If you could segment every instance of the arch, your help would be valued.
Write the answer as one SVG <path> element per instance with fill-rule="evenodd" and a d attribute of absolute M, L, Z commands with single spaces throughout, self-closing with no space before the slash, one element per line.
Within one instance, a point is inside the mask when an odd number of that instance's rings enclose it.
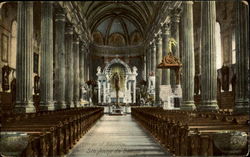
<path fill-rule="evenodd" d="M 117 33 L 113 33 L 109 36 L 108 41 L 108 45 L 113 46 L 125 46 L 126 44 L 126 40 L 123 34 L 116 32 Z"/>
<path fill-rule="evenodd" d="M 140 33 L 138 32 L 140 31 L 135 30 L 135 31 L 131 33 L 130 37 L 131 45 L 136 45 L 141 44 L 139 43 L 143 41 L 143 39 Z"/>
<path fill-rule="evenodd" d="M 92 32 L 94 33 L 92 34 L 94 42 L 101 45 L 104 45 L 104 39 L 102 33 L 99 31 L 94 31 L 96 32 Z"/>
<path fill-rule="evenodd" d="M 120 64 L 124 66 L 125 68 L 126 75 L 127 74 L 131 74 L 131 70 L 129 66 L 127 65 L 129 64 L 127 64 L 123 61 L 117 58 L 114 59 L 108 63 L 105 67 L 103 71 L 104 74 L 109 74 L 111 66 L 114 64 Z"/>

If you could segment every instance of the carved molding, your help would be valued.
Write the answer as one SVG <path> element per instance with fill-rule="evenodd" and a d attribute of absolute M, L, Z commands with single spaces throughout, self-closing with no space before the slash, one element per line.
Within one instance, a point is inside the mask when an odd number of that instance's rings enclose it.
<path fill-rule="evenodd" d="M 105 46 L 101 46 L 93 44 L 91 44 L 90 47 L 92 53 L 97 56 L 110 56 L 108 57 L 114 56 L 118 57 L 125 56 L 139 56 L 144 54 L 144 49 L 143 45 L 135 46 L 127 46 L 121 47 Z"/>

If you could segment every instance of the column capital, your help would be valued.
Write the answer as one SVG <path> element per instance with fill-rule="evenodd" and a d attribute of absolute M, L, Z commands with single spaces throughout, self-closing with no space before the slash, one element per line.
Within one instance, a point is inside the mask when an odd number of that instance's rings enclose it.
<path fill-rule="evenodd" d="M 163 37 L 159 34 L 158 33 L 155 37 L 155 40 L 156 44 L 161 44 L 162 38 Z"/>
<path fill-rule="evenodd" d="M 182 3 L 184 4 L 193 5 L 193 1 L 183 1 Z"/>
<path fill-rule="evenodd" d="M 248 2 L 249 1 L 243 0 L 240 2 L 243 3 L 243 4 L 248 6 L 249 5 Z"/>
<path fill-rule="evenodd" d="M 170 33 L 170 23 L 164 23 L 162 26 L 161 31 L 162 29 L 162 35 L 169 35 Z"/>
<path fill-rule="evenodd" d="M 56 2 L 54 1 L 41 1 L 41 4 L 54 4 Z"/>
<path fill-rule="evenodd" d="M 58 8 L 60 7 L 56 8 L 55 12 L 56 11 L 55 21 L 57 21 L 55 22 L 60 21 L 65 22 L 65 9 L 63 8 Z"/>
<path fill-rule="evenodd" d="M 79 44 L 79 39 L 80 41 L 79 36 L 79 34 L 74 33 L 73 36 L 74 41 L 72 42 L 75 44 Z"/>
<path fill-rule="evenodd" d="M 155 48 L 155 40 L 153 40 L 152 42 L 151 40 L 149 47 L 151 48 Z"/>
<path fill-rule="evenodd" d="M 72 36 L 73 32 L 73 28 L 74 28 L 72 23 L 67 22 L 65 26 L 65 34 L 71 34 Z"/>
<path fill-rule="evenodd" d="M 180 21 L 180 15 L 182 11 L 182 9 L 180 8 L 178 8 L 174 10 L 173 9 L 171 21 L 177 23 L 181 22 Z"/>

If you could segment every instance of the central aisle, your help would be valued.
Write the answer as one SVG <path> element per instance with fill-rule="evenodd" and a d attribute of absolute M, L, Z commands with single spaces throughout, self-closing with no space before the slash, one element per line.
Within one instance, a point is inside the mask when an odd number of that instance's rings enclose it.
<path fill-rule="evenodd" d="M 129 157 L 133 156 L 140 157 L 147 157 L 170 156 L 170 154 L 164 151 L 159 144 L 155 142 L 153 138 L 144 131 L 134 120 L 130 115 L 122 116 L 114 116 L 104 115 L 81 139 L 73 148 L 71 152 L 67 155 L 70 157 L 103 157 L 108 156 Z"/>

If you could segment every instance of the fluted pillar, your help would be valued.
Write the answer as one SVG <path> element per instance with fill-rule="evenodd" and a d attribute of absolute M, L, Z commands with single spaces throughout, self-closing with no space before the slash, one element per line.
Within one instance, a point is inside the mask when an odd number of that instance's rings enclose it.
<path fill-rule="evenodd" d="M 193 26 L 193 2 L 191 1 L 186 1 L 184 2 L 183 3 L 183 30 L 183 88 L 182 86 L 183 92 L 182 91 L 183 97 L 183 101 L 181 107 L 181 109 L 186 110 L 191 110 L 195 109 L 194 100 L 194 55 Z"/>
<path fill-rule="evenodd" d="M 105 81 L 103 81 L 103 103 L 106 103 L 106 90 L 107 82 Z"/>
<path fill-rule="evenodd" d="M 176 12 L 174 12 L 174 14 L 171 20 L 172 22 L 171 28 L 171 32 L 172 38 L 174 38 L 177 44 L 175 45 L 177 46 L 172 47 L 173 55 L 178 58 L 180 58 L 179 49 L 179 27 L 180 17 L 178 13 Z M 176 89 L 179 84 L 179 81 L 177 85 L 176 82 L 176 76 L 175 71 L 172 70 L 170 75 L 170 83 L 173 89 Z"/>
<path fill-rule="evenodd" d="M 84 84 L 84 58 L 85 48 L 83 42 L 80 47 L 80 52 L 79 56 L 80 54 L 79 61 L 79 68 L 80 72 L 79 70 L 80 80 L 80 86 L 81 92 L 80 91 L 81 96 L 80 94 L 80 99 L 83 99 L 83 89 L 82 91 Z"/>
<path fill-rule="evenodd" d="M 85 51 L 84 54 L 84 78 L 85 82 L 88 81 L 87 76 L 87 51 Z"/>
<path fill-rule="evenodd" d="M 66 75 L 65 79 L 66 79 L 65 95 L 65 99 L 67 106 L 67 108 L 74 108 L 73 95 L 73 83 L 74 75 L 73 62 L 74 64 L 73 55 L 73 26 L 71 23 L 67 23 L 66 25 L 65 32 L 65 49 L 66 59 L 65 57 L 66 63 L 65 61 L 66 67 Z"/>
<path fill-rule="evenodd" d="M 54 80 L 55 86 L 55 95 L 54 99 L 56 102 L 56 109 L 62 109 L 66 108 L 65 99 L 65 44 L 64 34 L 65 32 L 65 13 L 63 9 L 58 8 L 56 11 L 55 20 L 55 64 L 55 76 Z"/>
<path fill-rule="evenodd" d="M 151 48 L 150 48 L 151 50 L 150 54 L 151 52 L 151 71 L 155 77 L 156 63 L 156 49 L 155 44 L 153 41 L 151 44 Z"/>
<path fill-rule="evenodd" d="M 150 44 L 147 49 L 147 53 L 148 59 L 147 57 L 148 65 L 148 73 L 147 77 L 149 77 L 151 73 L 151 51 Z"/>
<path fill-rule="evenodd" d="M 33 8 L 33 2 L 19 1 L 18 0 L 17 21 L 18 25 L 17 30 L 17 65 L 18 65 L 16 69 L 16 86 L 17 84 L 16 91 L 16 103 L 15 110 L 16 112 L 25 113 L 35 112 L 35 108 L 33 105 L 32 83 L 33 63 Z"/>
<path fill-rule="evenodd" d="M 146 72 L 147 74 L 146 70 L 147 72 L 146 68 L 147 64 L 146 66 L 147 63 L 146 58 L 146 53 L 144 53 L 144 55 L 142 57 L 143 66 L 142 67 L 142 79 L 145 80 L 147 79 L 146 75 L 147 76 Z"/>
<path fill-rule="evenodd" d="M 234 110 L 235 114 L 249 114 L 249 93 L 248 89 L 249 71 L 248 72 L 249 64 L 249 5 L 247 1 L 236 1 L 237 5 L 236 6 L 237 10 L 236 17 L 237 22 L 236 25 L 236 91 L 235 106 Z"/>
<path fill-rule="evenodd" d="M 201 72 L 201 99 L 202 99 L 201 103 L 198 107 L 198 110 L 207 111 L 216 110 L 218 109 L 217 100 L 217 80 L 216 59 L 216 55 L 215 38 L 215 34 L 216 12 L 216 6 L 215 1 L 208 1 L 206 2 L 201 2 L 202 16 L 202 47 L 202 51 Z"/>
<path fill-rule="evenodd" d="M 41 64 L 40 69 L 41 67 L 40 86 L 40 95 L 41 99 L 40 104 L 40 109 L 43 110 L 54 110 L 53 91 L 53 3 L 51 2 L 42 2 L 41 5 Z"/>
<path fill-rule="evenodd" d="M 166 57 L 169 52 L 168 51 L 168 41 L 170 34 L 170 24 L 165 23 L 162 27 L 162 59 L 165 55 Z M 170 85 L 170 69 L 162 69 L 162 85 Z"/>
<path fill-rule="evenodd" d="M 136 80 L 134 80 L 133 83 L 133 103 L 136 103 Z"/>
<path fill-rule="evenodd" d="M 98 80 L 98 102 L 100 105 L 101 101 L 101 80 Z"/>
<path fill-rule="evenodd" d="M 156 67 L 155 72 L 156 79 L 155 94 L 156 104 L 160 104 L 160 87 L 162 80 L 162 69 L 157 69 Z M 160 35 L 157 35 L 155 39 L 156 51 L 156 65 L 160 64 L 162 61 L 162 39 Z"/>
<path fill-rule="evenodd" d="M 86 54 L 86 80 L 90 80 L 89 73 L 90 69 L 89 64 L 89 53 L 87 49 Z"/>
<path fill-rule="evenodd" d="M 73 60 L 74 64 L 73 62 L 74 76 L 74 83 L 73 94 L 73 98 L 75 106 L 76 107 L 80 106 L 79 105 L 79 88 L 80 90 L 79 81 L 79 39 L 78 35 L 75 34 L 74 38 L 73 47 Z"/>

